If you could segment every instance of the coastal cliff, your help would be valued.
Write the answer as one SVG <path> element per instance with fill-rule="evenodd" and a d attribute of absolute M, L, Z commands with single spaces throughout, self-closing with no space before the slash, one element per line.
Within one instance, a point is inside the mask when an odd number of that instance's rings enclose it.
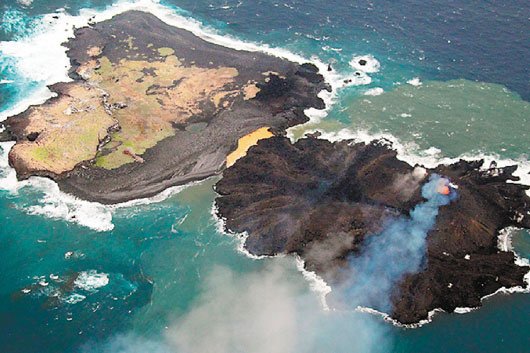
<path fill-rule="evenodd" d="M 530 198 L 526 195 L 527 186 L 506 182 L 519 180 L 512 175 L 516 167 L 497 168 L 493 165 L 485 169 L 482 161 L 463 161 L 430 169 L 410 165 L 396 158 L 397 154 L 386 141 L 377 141 L 367 144 L 350 141 L 331 142 L 313 137 L 303 138 L 294 143 L 282 136 L 261 141 L 250 149 L 247 155 L 223 172 L 223 178 L 216 184 L 218 216 L 225 220 L 226 231 L 248 234 L 243 246 L 253 255 L 297 254 L 304 260 L 306 269 L 317 273 L 334 288 L 339 287 L 352 268 L 350 259 L 363 251 L 372 236 L 383 231 L 391 219 L 408 218 L 413 208 L 424 201 L 421 190 L 431 174 L 441 175 L 448 179 L 456 197 L 451 203 L 439 208 L 435 225 L 427 233 L 423 264 L 417 272 L 405 274 L 398 279 L 390 294 L 392 309 L 386 314 L 403 324 L 414 324 L 426 319 L 430 311 L 440 308 L 450 313 L 459 307 L 476 307 L 481 305 L 481 298 L 504 287 L 528 286 L 524 279 L 530 268 L 518 266 L 512 252 L 501 251 L 498 247 L 499 232 L 509 226 L 530 228 Z"/>

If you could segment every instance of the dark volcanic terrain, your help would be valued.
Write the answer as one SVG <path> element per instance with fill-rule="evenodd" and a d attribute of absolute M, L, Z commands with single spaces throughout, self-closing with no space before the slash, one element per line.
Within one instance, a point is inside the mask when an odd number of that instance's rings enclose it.
<path fill-rule="evenodd" d="M 227 155 L 237 147 L 240 138 L 260 128 L 269 128 L 272 132 L 281 134 L 286 128 L 308 121 L 303 112 L 308 107 L 325 108 L 324 103 L 316 94 L 329 87 L 313 64 L 301 65 L 262 53 L 230 49 L 202 40 L 188 31 L 170 26 L 149 13 L 130 11 L 116 16 L 110 20 L 75 30 L 75 37 L 65 43 L 72 66 L 70 73 L 73 82 L 55 84 L 49 88 L 59 95 L 40 106 L 31 107 L 25 112 L 4 122 L 5 130 L 0 139 L 18 141 L 10 153 L 10 162 L 21 179 L 34 175 L 47 176 L 57 181 L 61 189 L 84 199 L 107 203 L 115 203 L 153 195 L 169 187 L 212 176 L 224 170 Z"/>
<path fill-rule="evenodd" d="M 387 314 L 404 324 L 412 324 L 427 318 L 429 311 L 438 308 L 451 312 L 458 307 L 476 307 L 481 305 L 481 298 L 503 287 L 526 286 L 524 276 L 530 269 L 514 264 L 514 253 L 501 251 L 498 247 L 498 232 L 508 226 L 530 228 L 530 199 L 526 194 L 527 186 L 506 182 L 519 180 L 511 175 L 517 167 L 495 168 L 483 168 L 482 161 L 460 161 L 452 165 L 442 165 L 432 170 L 414 167 L 396 158 L 396 152 L 383 141 L 366 144 L 349 141 L 331 142 L 313 137 L 302 139 L 293 144 L 285 137 L 275 137 L 261 141 L 250 149 L 246 156 L 224 171 L 223 178 L 215 185 L 219 196 L 216 200 L 218 215 L 224 219 L 227 231 L 249 234 L 244 246 L 251 253 L 257 255 L 270 255 L 296 253 L 304 259 L 306 268 L 320 274 L 330 285 L 340 284 L 341 274 L 347 264 L 348 256 L 361 252 L 364 239 L 381 231 L 386 220 L 399 216 L 406 216 L 413 207 L 422 201 L 421 186 L 426 182 L 428 174 L 436 173 L 450 179 L 457 187 L 458 198 L 450 204 L 441 207 L 434 228 L 428 233 L 424 267 L 417 273 L 411 273 L 400 279 L 392 294 L 393 311 Z"/>

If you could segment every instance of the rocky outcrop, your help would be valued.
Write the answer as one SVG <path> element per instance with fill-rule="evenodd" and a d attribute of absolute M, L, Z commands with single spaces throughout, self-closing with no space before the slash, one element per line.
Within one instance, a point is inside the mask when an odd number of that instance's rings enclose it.
<path fill-rule="evenodd" d="M 431 170 L 417 168 L 397 159 L 395 151 L 384 141 L 375 141 L 369 144 L 347 141 L 331 142 L 313 137 L 302 139 L 293 144 L 287 138 L 275 137 L 262 141 L 250 149 L 245 157 L 223 172 L 223 178 L 215 185 L 219 196 L 216 200 L 218 215 L 225 220 L 226 229 L 232 232 L 249 234 L 244 246 L 253 255 L 272 255 L 294 253 L 304 258 L 306 268 L 317 273 L 333 286 L 340 285 L 350 255 L 361 252 L 365 238 L 382 231 L 386 220 L 407 215 L 414 206 L 422 202 L 421 187 L 427 179 L 425 174 L 437 173 L 450 179 L 457 187 L 458 198 L 449 205 L 440 208 L 435 227 L 428 233 L 424 267 L 419 272 L 403 276 L 392 292 L 393 309 L 389 316 L 405 324 L 411 324 L 427 318 L 429 311 L 440 308 L 450 312 L 459 307 L 475 307 L 481 305 L 480 299 L 502 287 L 526 286 L 524 276 L 530 269 L 514 264 L 514 253 L 500 251 L 497 246 L 499 231 L 508 226 L 530 228 L 530 198 L 526 195 L 527 186 L 505 182 L 518 179 L 512 175 L 516 167 L 498 168 L 484 168 L 482 161 L 461 161 L 452 165 L 443 165 Z"/>

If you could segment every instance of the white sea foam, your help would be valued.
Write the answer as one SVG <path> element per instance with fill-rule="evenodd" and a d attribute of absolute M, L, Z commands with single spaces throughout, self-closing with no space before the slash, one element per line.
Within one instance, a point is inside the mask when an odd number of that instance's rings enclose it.
<path fill-rule="evenodd" d="M 354 73 L 347 76 L 341 77 L 342 81 L 338 82 L 337 81 L 336 87 L 340 88 L 352 86 L 356 86 L 367 85 L 371 83 L 372 82 L 372 78 L 365 72 L 361 71 L 355 71 Z"/>
<path fill-rule="evenodd" d="M 454 313 L 459 314 L 465 314 L 473 311 L 479 309 L 477 308 L 459 307 L 458 307 L 454 309 Z"/>
<path fill-rule="evenodd" d="M 211 178 L 209 178 L 198 181 L 194 181 L 187 184 L 170 187 L 151 197 L 136 199 L 116 204 L 106 206 L 108 209 L 113 210 L 124 208 L 128 208 L 143 205 L 148 205 L 154 203 L 159 203 L 175 195 L 188 188 L 206 182 Z"/>
<path fill-rule="evenodd" d="M 530 266 L 530 259 L 521 257 L 513 248 L 511 239 L 514 233 L 519 228 L 513 227 L 507 227 L 499 232 L 497 245 L 498 245 L 499 250 L 514 253 L 515 259 L 514 263 L 519 266 L 524 267 Z M 499 294 L 528 293 L 530 293 L 530 271 L 525 274 L 524 279 L 526 286 L 518 286 L 506 288 L 507 287 L 501 287 L 493 293 L 487 295 L 481 298 L 481 302 L 488 298 L 492 297 Z M 459 307 L 454 310 L 454 313 L 463 314 L 479 309 L 481 307 Z"/>
<path fill-rule="evenodd" d="M 51 180 L 44 178 L 33 177 L 28 180 L 32 188 L 42 191 L 45 195 L 39 200 L 39 204 L 28 206 L 26 209 L 29 214 L 38 215 L 42 215 L 54 219 L 63 219 L 99 231 L 109 231 L 113 229 L 112 216 L 110 209 L 104 205 L 94 202 L 90 202 L 79 199 L 71 195 L 61 192 L 57 184 Z"/>
<path fill-rule="evenodd" d="M 530 266 L 530 259 L 522 257 L 517 253 L 513 247 L 512 240 L 514 233 L 522 229 L 515 227 L 507 227 L 503 229 L 499 232 L 497 246 L 499 250 L 507 252 L 514 252 L 515 256 L 515 263 L 519 266 Z M 525 281 L 527 284 L 526 288 L 518 288 L 516 287 L 515 291 L 530 292 L 530 270 L 525 276 Z M 501 288 L 500 290 L 505 291 L 509 291 L 513 289 L 506 289 Z"/>
<path fill-rule="evenodd" d="M 24 188 L 38 192 L 42 194 L 34 204 L 22 206 L 21 210 L 29 214 L 45 216 L 54 219 L 60 219 L 99 231 L 111 231 L 114 227 L 112 221 L 114 212 L 119 209 L 161 202 L 187 188 L 205 181 L 194 182 L 181 186 L 171 187 L 152 197 L 133 200 L 127 202 L 111 205 L 105 205 L 95 202 L 86 201 L 61 191 L 56 183 L 50 179 L 39 177 L 32 177 L 23 181 L 18 181 L 15 170 L 8 165 L 8 153 L 15 142 L 2 142 L 0 146 L 0 189 L 16 195 Z"/>
<path fill-rule="evenodd" d="M 84 271 L 80 272 L 74 282 L 74 285 L 78 288 L 85 290 L 89 292 L 95 292 L 100 288 L 105 286 L 109 283 L 109 279 L 108 274 L 104 273 L 100 273 L 95 270 L 90 270 L 88 271 Z"/>
<path fill-rule="evenodd" d="M 139 0 L 135 1 L 120 1 L 100 12 L 90 9 L 83 9 L 78 16 L 71 16 L 61 12 L 44 16 L 42 23 L 32 36 L 19 41 L 5 42 L 0 42 L 0 51 L 17 59 L 17 69 L 25 77 L 48 85 L 59 82 L 71 81 L 67 74 L 70 66 L 65 47 L 60 45 L 73 35 L 73 29 L 87 25 L 90 21 L 97 22 L 109 19 L 115 15 L 130 10 L 139 10 L 151 13 L 170 25 L 188 30 L 200 37 L 211 42 L 238 50 L 259 51 L 298 63 L 313 62 L 319 69 L 334 90 L 343 86 L 353 84 L 365 84 L 370 81 L 367 75 L 354 76 L 350 82 L 344 82 L 344 75 L 334 71 L 327 71 L 327 65 L 315 57 L 307 58 L 284 49 L 271 47 L 267 45 L 243 41 L 227 35 L 221 35 L 215 29 L 208 27 L 193 19 L 182 16 L 173 9 L 162 5 L 157 0 Z M 51 96 L 49 90 L 45 89 L 33 94 L 10 111 L 1 113 L 0 120 L 24 110 L 31 104 L 39 104 Z M 323 92 L 323 99 L 328 100 L 333 95 Z"/>
<path fill-rule="evenodd" d="M 75 256 L 79 254 L 78 253 L 74 251 L 66 251 L 64 255 L 64 259 L 68 260 L 72 258 L 77 258 L 80 256 Z"/>
<path fill-rule="evenodd" d="M 331 87 L 331 91 L 323 90 L 318 93 L 318 97 L 324 101 L 325 105 L 324 109 L 309 108 L 304 111 L 304 113 L 310 120 L 304 124 L 297 125 L 287 129 L 287 136 L 292 139 L 295 131 L 308 129 L 312 126 L 322 121 L 329 113 L 336 102 L 338 93 L 341 89 L 353 86 L 369 85 L 373 79 L 366 73 L 361 71 L 357 71 L 353 73 L 341 73 L 334 71 L 327 71 L 326 66 L 320 61 L 315 58 L 311 58 L 312 62 L 318 67 L 320 72 L 324 77 L 326 81 Z"/>
<path fill-rule="evenodd" d="M 32 5 L 33 1 L 34 0 L 17 0 L 18 3 L 22 5 L 27 7 Z"/>
<path fill-rule="evenodd" d="M 86 296 L 78 293 L 74 293 L 62 298 L 63 301 L 69 304 L 76 304 L 86 299 Z"/>
<path fill-rule="evenodd" d="M 8 191 L 12 192 L 16 192 L 20 186 L 22 184 L 17 181 L 16 174 L 15 170 L 9 167 L 8 158 L 8 153 L 12 147 L 16 142 L 2 142 L 0 145 L 0 190 Z"/>
<path fill-rule="evenodd" d="M 1 81 L 0 79 L 0 84 L 9 84 L 15 82 L 12 80 L 8 80 L 2 79 Z"/>
<path fill-rule="evenodd" d="M 297 269 L 301 272 L 303 276 L 309 283 L 310 289 L 318 295 L 321 303 L 322 308 L 326 311 L 330 309 L 327 303 L 326 297 L 332 290 L 330 286 L 319 276 L 315 272 L 305 269 L 305 263 L 299 255 L 295 255 L 295 260 Z"/>
<path fill-rule="evenodd" d="M 379 87 L 374 87 L 376 88 L 369 89 L 363 93 L 364 95 L 369 96 L 376 96 L 380 95 L 384 93 L 384 89 Z"/>
<path fill-rule="evenodd" d="M 498 249 L 505 252 L 512 251 L 513 251 L 512 240 L 512 238 L 513 232 L 518 229 L 514 227 L 507 227 L 500 231 L 499 233 L 497 245 Z"/>
<path fill-rule="evenodd" d="M 421 327 L 426 324 L 431 322 L 433 318 L 437 313 L 444 312 L 444 310 L 440 309 L 435 309 L 429 312 L 427 319 L 421 320 L 417 323 L 411 324 L 403 324 L 398 321 L 394 319 L 389 315 L 372 308 L 358 306 L 355 311 L 367 313 L 374 315 L 380 316 L 386 321 L 397 327 L 406 328 L 417 328 Z"/>
<path fill-rule="evenodd" d="M 372 79 L 368 75 L 361 73 L 360 76 L 352 76 L 354 77 L 346 80 L 348 82 L 342 81 L 335 81 L 334 86 L 335 87 L 331 92 L 323 90 L 318 95 L 325 103 L 325 108 L 323 109 L 309 108 L 304 110 L 304 114 L 310 119 L 306 123 L 294 126 L 286 130 L 286 135 L 293 141 L 297 131 L 305 131 L 309 130 L 314 126 L 320 123 L 329 113 L 335 104 L 337 99 L 337 90 L 353 85 L 356 86 L 370 84 Z"/>
<path fill-rule="evenodd" d="M 358 56 L 354 56 L 350 62 L 350 66 L 356 70 L 366 73 L 377 73 L 380 69 L 380 64 L 378 60 L 374 56 L 370 55 L 362 55 Z"/>
<path fill-rule="evenodd" d="M 43 194 L 36 203 L 22 208 L 22 211 L 35 215 L 40 215 L 55 219 L 61 219 L 87 227 L 97 231 L 111 231 L 114 227 L 112 221 L 114 212 L 119 209 L 123 208 L 127 208 L 161 202 L 187 188 L 201 182 L 195 182 L 180 186 L 171 187 L 152 197 L 139 199 L 112 205 L 104 205 L 99 203 L 82 200 L 72 195 L 62 192 L 54 181 L 46 178 L 38 177 L 32 177 L 27 180 L 21 181 L 17 180 L 15 170 L 8 165 L 8 152 L 14 143 L 12 142 L 0 143 L 2 149 L 0 152 L 0 190 L 8 191 L 13 194 L 18 194 L 22 188 L 29 188 Z"/>
<path fill-rule="evenodd" d="M 369 84 L 372 79 L 365 73 L 370 72 L 380 64 L 371 56 L 365 56 L 369 61 L 364 70 L 360 70 L 354 75 L 349 74 L 345 75 L 335 71 L 327 71 L 327 65 L 316 57 L 306 58 L 300 55 L 281 48 L 275 48 L 267 45 L 243 41 L 233 37 L 219 34 L 215 29 L 208 27 L 193 19 L 182 16 L 173 9 L 164 6 L 155 0 L 138 0 L 136 1 L 120 1 L 100 12 L 89 9 L 81 10 L 79 16 L 71 16 L 61 12 L 44 16 L 42 24 L 33 35 L 23 40 L 10 42 L 0 42 L 0 51 L 17 59 L 17 69 L 25 77 L 49 85 L 54 83 L 71 81 L 67 73 L 70 66 L 65 47 L 60 45 L 73 35 L 73 27 L 77 28 L 87 25 L 90 21 L 97 22 L 109 19 L 115 15 L 130 10 L 139 10 L 152 13 L 166 23 L 173 26 L 186 29 L 207 41 L 238 50 L 256 51 L 265 53 L 299 63 L 311 62 L 315 64 L 332 88 L 332 93 L 325 91 L 321 92 L 320 97 L 324 99 L 328 107 L 332 105 L 332 99 L 337 89 L 347 86 Z M 47 88 L 43 87 L 8 112 L 0 112 L 0 121 L 11 115 L 22 112 L 31 104 L 40 104 L 53 95 Z M 59 17 L 55 20 L 52 16 Z"/>
<path fill-rule="evenodd" d="M 423 150 L 416 144 L 412 142 L 404 143 L 390 133 L 371 133 L 364 130 L 360 130 L 342 129 L 342 130 L 322 133 L 320 138 L 332 141 L 349 140 L 360 142 L 368 143 L 374 140 L 380 140 L 387 141 L 398 153 L 397 158 L 408 163 L 413 166 L 417 164 L 429 168 L 433 168 L 441 164 L 449 164 L 458 162 L 460 159 L 469 160 L 473 160 L 484 159 L 484 168 L 488 167 L 492 161 L 496 161 L 498 167 L 503 167 L 511 165 L 518 165 L 518 169 L 514 172 L 514 176 L 519 177 L 520 181 L 516 182 L 526 185 L 530 185 L 530 162 L 524 156 L 519 159 L 504 158 L 496 154 L 478 153 L 467 153 L 457 157 L 453 158 L 443 156 L 442 151 L 437 148 L 433 147 Z M 318 129 L 306 131 L 309 133 L 317 131 Z M 530 195 L 530 191 L 526 192 Z"/>
<path fill-rule="evenodd" d="M 59 19 L 55 20 L 51 18 L 52 14 L 44 16 L 42 24 L 35 29 L 33 35 L 16 41 L 6 41 L 0 42 L 0 52 L 4 55 L 16 59 L 16 69 L 18 73 L 27 79 L 38 82 L 42 82 L 42 88 L 35 91 L 29 96 L 24 99 L 8 112 L 2 112 L 0 116 L 1 121 L 11 115 L 19 113 L 26 109 L 31 104 L 39 104 L 54 95 L 44 86 L 62 81 L 71 81 L 66 72 L 70 66 L 70 62 L 66 56 L 66 48 L 60 45 L 64 40 L 73 34 L 72 26 L 75 23 L 70 23 L 74 17 L 62 13 L 58 13 Z M 44 25 L 49 22 L 53 24 Z"/>
<path fill-rule="evenodd" d="M 46 276 L 34 276 L 35 284 L 39 285 L 34 294 L 37 295 L 44 295 L 50 297 L 55 297 L 68 304 L 75 304 L 84 300 L 88 294 L 98 292 L 99 289 L 109 284 L 109 275 L 105 273 L 100 273 L 95 270 L 81 271 L 73 282 L 74 289 L 82 290 L 84 294 L 72 291 L 66 294 L 58 284 L 64 281 L 59 275 L 50 274 L 49 276 L 52 281 L 51 283 L 46 280 Z M 25 288 L 21 291 L 25 294 L 29 294 L 31 292 L 31 288 Z"/>
<path fill-rule="evenodd" d="M 8 153 L 15 142 L 5 142 L 0 144 L 0 190 L 7 191 L 14 195 L 18 195 L 21 189 L 26 188 L 37 191 L 43 194 L 35 204 L 21 207 L 21 209 L 29 214 L 39 215 L 43 215 L 53 219 L 62 219 L 100 231 L 113 230 L 112 217 L 110 210 L 105 206 L 98 203 L 90 202 L 81 200 L 71 195 L 61 192 L 57 184 L 50 179 L 39 177 L 32 177 L 23 181 L 18 181 L 15 170 L 9 166 L 8 159 Z"/>
<path fill-rule="evenodd" d="M 412 79 L 407 81 L 407 83 L 413 86 L 421 86 L 422 84 L 422 83 L 419 77 L 416 77 Z"/>
<path fill-rule="evenodd" d="M 17 101 L 15 105 L 7 109 L 0 112 L 0 122 L 3 121 L 9 117 L 23 112 L 31 105 L 36 105 L 41 104 L 45 102 L 49 99 L 56 96 L 56 94 L 52 92 L 45 86 L 40 86 L 33 90 L 28 95 L 21 98 Z"/>
<path fill-rule="evenodd" d="M 189 214 L 188 213 L 183 216 L 175 220 L 177 221 L 173 224 L 172 223 L 171 230 L 169 230 L 173 233 L 177 233 L 179 228 L 186 220 Z"/>
<path fill-rule="evenodd" d="M 212 218 L 215 223 L 215 227 L 218 233 L 227 235 L 232 237 L 238 241 L 237 250 L 243 254 L 247 257 L 255 260 L 259 260 L 268 258 L 279 257 L 277 256 L 255 255 L 249 252 L 244 246 L 246 241 L 248 237 L 248 233 L 239 233 L 233 232 L 227 229 L 225 225 L 227 219 L 220 217 L 216 204 L 214 202 L 210 211 Z"/>

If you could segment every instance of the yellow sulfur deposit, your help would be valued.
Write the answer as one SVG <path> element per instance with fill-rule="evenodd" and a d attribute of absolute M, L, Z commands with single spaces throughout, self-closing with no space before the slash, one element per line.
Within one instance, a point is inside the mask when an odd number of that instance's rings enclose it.
<path fill-rule="evenodd" d="M 270 132 L 268 127 L 263 127 L 244 136 L 238 140 L 238 145 L 237 149 L 228 155 L 226 161 L 226 166 L 229 167 L 233 165 L 238 159 L 245 156 L 249 148 L 257 144 L 259 140 L 266 139 L 275 136 Z"/>

